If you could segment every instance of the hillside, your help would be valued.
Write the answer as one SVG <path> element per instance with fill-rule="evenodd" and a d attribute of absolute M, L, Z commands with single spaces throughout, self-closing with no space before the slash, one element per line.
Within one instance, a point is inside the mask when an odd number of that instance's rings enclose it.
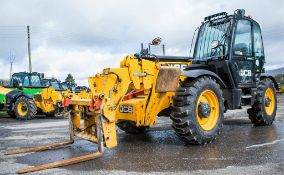
<path fill-rule="evenodd" d="M 275 70 L 269 70 L 265 72 L 274 76 L 278 75 L 279 74 L 284 74 L 284 66 L 283 68 L 273 69 Z"/>

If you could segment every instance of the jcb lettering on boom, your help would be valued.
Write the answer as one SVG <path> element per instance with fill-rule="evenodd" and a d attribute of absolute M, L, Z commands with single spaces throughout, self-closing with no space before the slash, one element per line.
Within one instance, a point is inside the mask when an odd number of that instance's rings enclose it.
<path fill-rule="evenodd" d="M 120 108 L 120 112 L 123 113 L 132 113 L 133 111 L 133 107 L 131 106 L 121 106 Z"/>
<path fill-rule="evenodd" d="M 182 70 L 186 68 L 188 65 L 186 64 L 177 64 L 179 63 L 175 64 L 174 63 L 172 64 L 162 64 L 161 67 L 167 67 L 178 68 Z"/>

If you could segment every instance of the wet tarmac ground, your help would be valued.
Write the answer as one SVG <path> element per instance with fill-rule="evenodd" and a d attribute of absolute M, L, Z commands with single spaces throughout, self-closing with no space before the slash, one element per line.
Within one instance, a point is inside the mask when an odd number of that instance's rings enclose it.
<path fill-rule="evenodd" d="M 225 116 L 223 131 L 215 141 L 208 145 L 185 145 L 175 134 L 170 125 L 171 121 L 169 118 L 163 117 L 158 118 L 158 124 L 153 127 L 146 133 L 137 135 L 127 134 L 121 131 L 118 134 L 118 146 L 113 149 L 107 149 L 102 158 L 64 167 L 33 173 L 31 174 L 138 174 L 142 173 L 159 174 L 189 174 L 258 174 L 284 174 L 284 96 L 280 96 L 279 100 L 277 118 L 273 125 L 262 127 L 254 127 L 249 120 L 245 111 L 246 110 L 230 111 Z M 0 174 L 13 174 L 19 169 L 34 165 L 46 163 L 95 152 L 97 148 L 95 144 L 80 139 L 76 139 L 74 144 L 63 148 L 33 153 L 14 156 L 6 156 L 2 154 L 8 150 L 31 147 L 66 140 L 68 139 L 68 121 L 64 119 L 40 118 L 25 122 L 16 121 L 12 118 L 0 118 Z"/>

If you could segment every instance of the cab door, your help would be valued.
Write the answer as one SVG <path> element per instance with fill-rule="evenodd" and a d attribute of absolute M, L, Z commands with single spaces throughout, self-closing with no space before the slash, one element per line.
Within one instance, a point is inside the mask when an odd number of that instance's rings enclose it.
<path fill-rule="evenodd" d="M 259 24 L 255 22 L 253 22 L 253 40 L 254 52 L 253 52 L 255 59 L 255 65 L 256 77 L 258 77 L 259 79 L 260 74 L 264 72 L 264 68 L 265 58 L 264 50 L 262 38 L 261 31 Z"/>
<path fill-rule="evenodd" d="M 255 85 L 255 58 L 253 52 L 253 26 L 251 21 L 247 19 L 240 19 L 242 20 L 238 20 L 235 31 L 235 35 L 234 35 L 232 52 L 231 63 L 231 67 L 236 85 L 240 88 L 243 87 L 251 87 Z"/>

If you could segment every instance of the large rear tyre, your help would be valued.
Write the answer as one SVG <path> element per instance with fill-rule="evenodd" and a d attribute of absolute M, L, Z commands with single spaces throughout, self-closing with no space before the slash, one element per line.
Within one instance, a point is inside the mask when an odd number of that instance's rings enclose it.
<path fill-rule="evenodd" d="M 181 139 L 187 143 L 196 144 L 205 144 L 209 143 L 216 138 L 221 131 L 223 124 L 222 122 L 224 117 L 224 108 L 222 96 L 222 92 L 219 85 L 215 81 L 209 77 L 201 77 L 191 82 L 187 81 L 182 83 L 181 86 L 173 98 L 173 106 L 171 116 L 172 122 L 172 126 L 177 134 Z"/>
<path fill-rule="evenodd" d="M 247 112 L 249 114 L 249 118 L 254 125 L 259 126 L 271 125 L 275 119 L 277 108 L 277 100 L 276 91 L 273 83 L 270 79 L 266 78 L 259 82 L 259 84 L 257 88 L 257 92 L 255 102 L 252 107 L 253 108 L 248 109 Z"/>
<path fill-rule="evenodd" d="M 135 123 L 131 121 L 124 121 L 117 123 L 118 128 L 122 130 L 127 133 L 134 134 L 138 134 L 143 133 L 150 127 L 148 127 L 143 126 L 137 127 Z"/>
<path fill-rule="evenodd" d="M 33 100 L 28 98 L 24 96 L 21 96 L 16 100 L 14 108 L 14 112 L 18 120 L 29 120 L 35 117 L 37 110 L 37 108 Z"/>

